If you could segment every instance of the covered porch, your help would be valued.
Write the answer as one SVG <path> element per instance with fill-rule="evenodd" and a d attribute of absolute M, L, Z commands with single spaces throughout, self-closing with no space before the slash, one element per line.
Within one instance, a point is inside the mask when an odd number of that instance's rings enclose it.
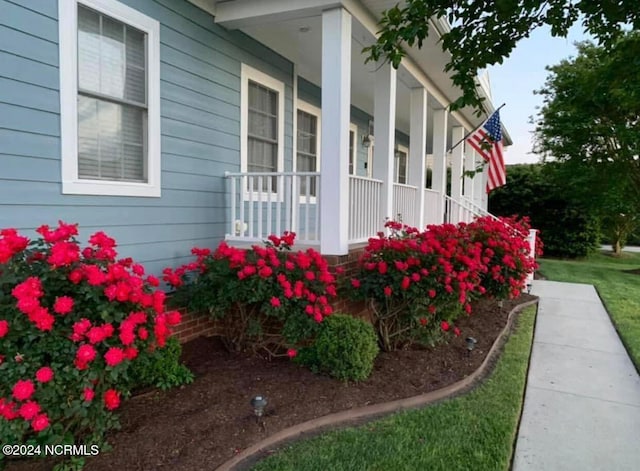
<path fill-rule="evenodd" d="M 299 2 L 265 0 L 259 3 L 237 0 L 216 3 L 215 20 L 227 28 L 238 29 L 274 50 L 293 63 L 291 164 L 274 171 L 252 171 L 227 172 L 226 204 L 228 208 L 227 239 L 240 242 L 264 241 L 268 235 L 289 231 L 296 232 L 299 243 L 317 246 L 324 255 L 345 255 L 351 246 L 364 242 L 383 229 L 385 221 L 390 219 L 421 228 L 428 224 L 467 221 L 486 210 L 485 175 L 465 176 L 464 170 L 475 170 L 479 158 L 462 143 L 449 152 L 449 148 L 484 120 L 468 110 L 450 111 L 447 107 L 458 96 L 443 68 L 447 60 L 437 43 L 437 33 L 428 38 L 420 51 L 410 50 L 397 71 L 387 63 L 366 64 L 362 49 L 375 41 L 379 12 L 394 5 L 390 1 L 358 0 Z M 299 80 L 319 89 L 317 132 L 311 136 L 299 121 Z M 317 139 L 312 161 L 304 153 L 310 150 L 301 143 L 305 139 Z M 365 114 L 369 121 L 364 128 L 353 124 L 353 113 Z M 489 98 L 487 85 L 479 82 L 479 91 Z M 447 27 L 444 23 L 433 22 L 434 29 Z M 493 107 L 488 99 L 488 111 Z"/>

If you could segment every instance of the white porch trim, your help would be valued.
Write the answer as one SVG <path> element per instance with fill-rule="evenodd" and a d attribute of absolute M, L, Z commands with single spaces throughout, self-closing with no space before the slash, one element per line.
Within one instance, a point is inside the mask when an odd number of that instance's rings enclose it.
<path fill-rule="evenodd" d="M 349 206 L 343 202 L 349 201 L 349 147 L 351 64 L 351 15 L 342 7 L 322 12 L 322 101 L 321 106 L 324 117 L 321 124 L 322 134 L 321 146 L 324 156 L 320 164 L 321 172 L 320 191 L 322 202 L 320 209 L 320 230 L 321 252 L 326 255 L 343 255 L 348 253 Z"/>
<path fill-rule="evenodd" d="M 465 175 L 464 180 L 463 196 L 469 201 L 474 201 L 474 178 L 467 175 Z M 474 150 L 470 147 L 468 147 L 465 153 L 464 162 L 464 168 L 465 172 L 471 172 L 475 170 L 475 163 Z"/>
<path fill-rule="evenodd" d="M 410 139 L 409 162 L 408 166 L 409 172 L 407 183 L 417 188 L 417 225 L 421 230 L 424 226 L 424 193 L 426 178 L 426 164 L 425 160 L 426 152 L 427 128 L 427 90 L 423 87 L 411 89 L 410 132 Z"/>
<path fill-rule="evenodd" d="M 394 156 L 395 144 L 396 89 L 397 81 L 396 70 L 387 62 L 378 64 L 375 74 L 374 101 L 374 132 L 376 139 L 373 160 L 373 178 L 383 181 L 381 200 L 381 215 L 385 218 L 394 218 L 393 209 Z M 381 228 L 384 222 L 380 221 Z"/>
<path fill-rule="evenodd" d="M 447 174 L 446 170 L 447 166 L 446 162 L 447 148 L 446 150 L 447 140 L 447 131 L 448 111 L 445 109 L 434 110 L 433 143 L 433 150 L 434 164 L 432 182 L 432 189 L 442 195 L 446 195 Z M 437 224 L 444 222 L 444 198 L 440 197 L 437 202 L 437 207 L 433 209 L 436 211 L 437 218 L 435 222 Z"/>
<path fill-rule="evenodd" d="M 465 143 L 460 141 L 465 137 L 465 129 L 461 126 L 454 126 L 452 129 L 452 141 L 454 144 L 460 142 L 457 147 L 452 150 L 451 169 L 451 196 L 455 201 L 460 202 L 462 195 L 462 183 L 464 159 L 464 153 Z"/>

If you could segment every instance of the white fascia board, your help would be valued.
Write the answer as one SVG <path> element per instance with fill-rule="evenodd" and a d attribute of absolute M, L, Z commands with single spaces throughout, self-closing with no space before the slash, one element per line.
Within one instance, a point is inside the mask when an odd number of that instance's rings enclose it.
<path fill-rule="evenodd" d="M 225 27 L 231 29 L 235 29 L 258 25 L 262 25 L 273 22 L 279 22 L 297 18 L 319 15 L 322 11 L 342 6 L 342 2 L 338 0 L 297 0 L 293 2 L 289 0 L 236 0 L 216 3 L 215 12 L 215 21 Z"/>

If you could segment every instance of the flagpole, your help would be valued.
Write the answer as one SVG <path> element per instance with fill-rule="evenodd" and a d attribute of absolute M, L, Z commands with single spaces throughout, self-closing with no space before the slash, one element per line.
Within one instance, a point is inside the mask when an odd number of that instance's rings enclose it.
<path fill-rule="evenodd" d="M 472 134 L 479 128 L 485 124 L 491 116 L 497 112 L 507 104 L 505 103 L 504 103 L 498 107 L 490 116 L 468 133 L 454 145 L 448 149 L 446 153 L 451 153 L 451 151 L 463 142 Z"/>

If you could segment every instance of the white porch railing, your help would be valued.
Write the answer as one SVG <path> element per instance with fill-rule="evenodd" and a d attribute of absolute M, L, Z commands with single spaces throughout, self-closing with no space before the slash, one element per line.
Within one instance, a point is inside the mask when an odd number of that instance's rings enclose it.
<path fill-rule="evenodd" d="M 374 236 L 382 228 L 383 222 L 383 218 L 381 214 L 381 209 L 382 181 L 363 177 L 353 176 L 349 176 L 349 229 L 348 231 L 349 243 L 354 243 L 363 242 Z"/>
<path fill-rule="evenodd" d="M 442 198 L 442 194 L 434 190 L 428 189 L 424 189 L 424 225 L 437 224 L 442 223 L 442 214 L 439 214 L 440 202 Z"/>
<path fill-rule="evenodd" d="M 481 217 L 488 216 L 492 218 L 497 220 L 498 218 L 494 215 L 475 203 L 467 198 L 463 197 L 462 200 L 465 206 L 471 208 L 476 215 Z"/>
<path fill-rule="evenodd" d="M 482 208 L 472 206 L 468 200 L 462 199 L 458 201 L 447 195 L 444 195 L 445 203 L 445 222 L 447 223 L 456 224 L 460 222 L 471 223 L 475 217 L 482 216 L 484 215 L 477 210 Z"/>
<path fill-rule="evenodd" d="M 234 173 L 228 172 L 224 175 L 230 180 L 229 194 L 230 198 L 230 217 L 226 238 L 230 240 L 254 243 L 264 241 L 271 234 L 279 235 L 286 231 L 291 231 L 297 234 L 297 243 L 314 245 L 319 243 L 320 213 L 320 174 L 316 172 L 254 172 Z"/>
<path fill-rule="evenodd" d="M 394 183 L 393 188 L 393 215 L 395 220 L 401 221 L 405 224 L 416 228 L 419 222 L 418 213 L 419 206 L 417 201 L 418 195 L 417 187 L 409 185 Z"/>

